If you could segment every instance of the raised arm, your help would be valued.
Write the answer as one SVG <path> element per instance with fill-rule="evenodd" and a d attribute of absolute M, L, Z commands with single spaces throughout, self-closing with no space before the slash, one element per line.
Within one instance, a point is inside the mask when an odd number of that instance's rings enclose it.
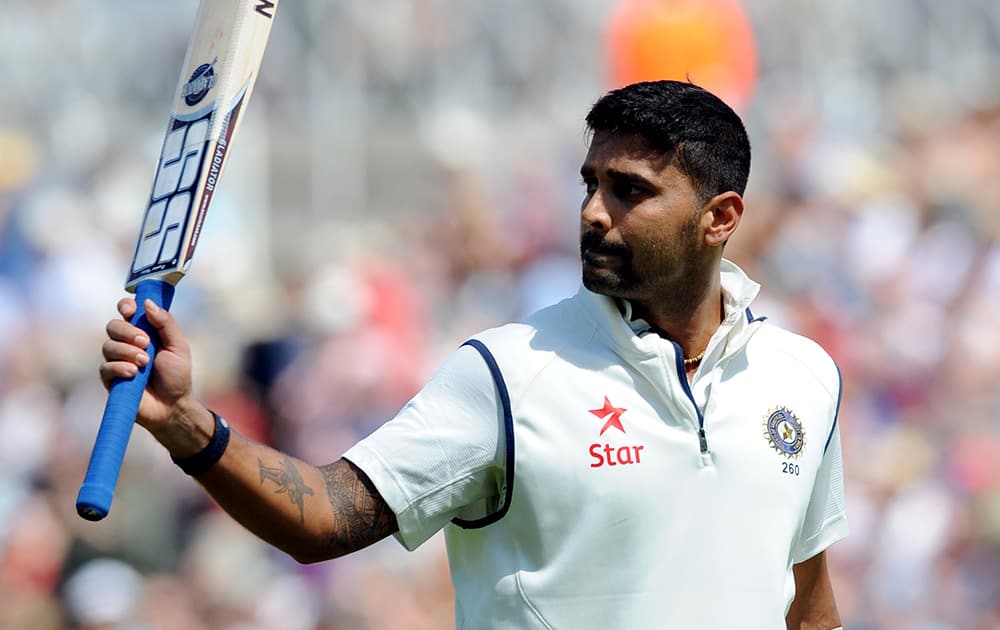
<path fill-rule="evenodd" d="M 302 562 L 314 562 L 337 557 L 365 547 L 397 531 L 396 518 L 365 474 L 344 458 L 325 466 L 315 467 L 233 432 L 223 456 L 211 467 L 196 478 L 220 506 L 253 533 Z M 159 331 L 161 347 L 140 406 L 137 422 L 148 430 L 174 457 L 187 458 L 199 452 L 210 442 L 215 426 L 214 416 L 192 395 L 190 353 L 186 340 L 170 314 L 147 301 L 147 319 Z M 136 309 L 133 299 L 123 299 L 118 308 L 125 319 L 109 322 L 100 373 L 106 387 L 116 378 L 128 378 L 148 359 L 143 351 L 148 342 L 141 330 L 126 321 Z"/>

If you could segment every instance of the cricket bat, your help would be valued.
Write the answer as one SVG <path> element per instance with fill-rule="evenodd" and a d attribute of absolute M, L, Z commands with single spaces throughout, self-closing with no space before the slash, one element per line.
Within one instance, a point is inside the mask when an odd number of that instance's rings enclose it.
<path fill-rule="evenodd" d="M 255 82 L 271 27 L 277 0 L 202 0 L 179 80 L 150 195 L 125 288 L 135 293 L 138 309 L 131 321 L 153 339 L 147 350 L 151 360 L 130 380 L 119 379 L 112 386 L 87 470 L 76 504 L 78 515 L 92 521 L 103 519 L 108 513 L 139 404 L 150 375 L 158 339 L 145 317 L 144 302 L 148 297 L 163 308 L 169 309 L 177 282 L 187 273 L 209 208 Z"/>

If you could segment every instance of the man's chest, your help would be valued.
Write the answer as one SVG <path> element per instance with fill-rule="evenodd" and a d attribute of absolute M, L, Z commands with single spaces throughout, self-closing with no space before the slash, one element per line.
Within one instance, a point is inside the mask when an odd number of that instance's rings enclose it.
<path fill-rule="evenodd" d="M 584 510 L 602 522 L 640 518 L 672 518 L 693 513 L 761 520 L 790 529 L 797 527 L 807 505 L 829 432 L 831 407 L 815 389 L 800 382 L 745 371 L 714 382 L 700 407 L 680 388 L 672 389 L 639 372 L 614 367 L 599 374 L 569 367 L 543 374 L 514 409 L 516 457 L 514 501 L 546 513 L 571 513 Z M 682 506 L 696 508 L 697 512 L 677 509 Z"/>

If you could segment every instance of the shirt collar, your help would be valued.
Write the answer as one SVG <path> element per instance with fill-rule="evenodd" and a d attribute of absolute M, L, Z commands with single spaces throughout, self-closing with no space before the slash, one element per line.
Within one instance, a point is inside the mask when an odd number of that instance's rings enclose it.
<path fill-rule="evenodd" d="M 722 259 L 720 267 L 724 314 L 723 325 L 732 325 L 742 321 L 746 316 L 746 312 L 750 304 L 760 291 L 760 285 L 751 279 L 746 274 L 741 268 L 727 259 Z M 635 334 L 640 335 L 652 329 L 651 325 L 643 319 L 639 318 L 633 319 L 633 308 L 629 300 L 616 300 L 623 319 Z"/>

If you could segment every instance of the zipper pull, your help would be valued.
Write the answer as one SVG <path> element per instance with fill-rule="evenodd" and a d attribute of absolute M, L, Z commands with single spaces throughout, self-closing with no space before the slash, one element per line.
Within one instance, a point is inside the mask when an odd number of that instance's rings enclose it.
<path fill-rule="evenodd" d="M 708 448 L 707 437 L 704 429 L 702 426 L 698 431 L 699 442 L 700 446 L 700 455 L 699 459 L 702 466 L 705 467 L 712 465 L 712 455 Z"/>

